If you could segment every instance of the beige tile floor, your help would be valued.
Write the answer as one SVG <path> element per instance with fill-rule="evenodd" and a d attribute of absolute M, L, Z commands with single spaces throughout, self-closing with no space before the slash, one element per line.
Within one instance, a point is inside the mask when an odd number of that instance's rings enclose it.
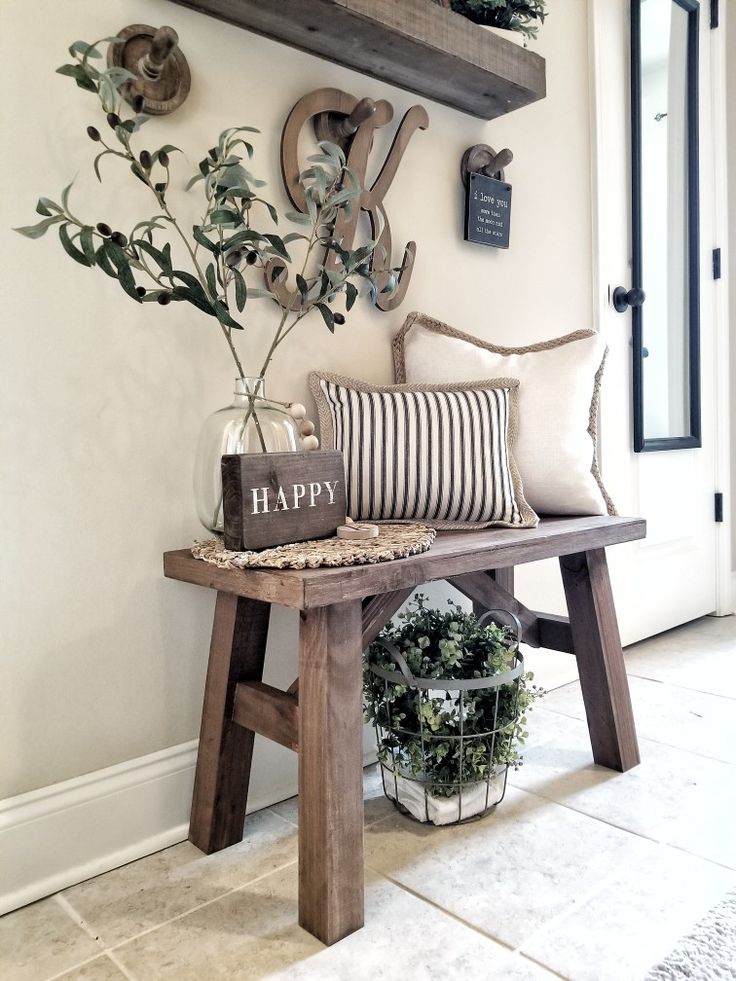
<path fill-rule="evenodd" d="M 458 828 L 428 829 L 398 815 L 383 797 L 375 767 L 366 771 L 366 927 L 329 950 L 297 926 L 296 915 L 297 801 L 287 801 L 249 817 L 244 843 L 208 858 L 186 842 L 79 885 L 0 919 L 0 981 L 74 981 L 255 979 L 264 978 L 304 981 L 403 981 L 465 978 L 522 981 L 558 977 L 596 981 L 642 981 L 649 967 L 664 955 L 736 882 L 736 618 L 707 618 L 627 649 L 627 662 L 642 751 L 642 764 L 623 776 L 593 765 L 573 658 L 551 652 L 529 652 L 528 662 L 549 693 L 530 719 L 531 737 L 523 767 L 511 776 L 506 799 L 490 817 Z"/>

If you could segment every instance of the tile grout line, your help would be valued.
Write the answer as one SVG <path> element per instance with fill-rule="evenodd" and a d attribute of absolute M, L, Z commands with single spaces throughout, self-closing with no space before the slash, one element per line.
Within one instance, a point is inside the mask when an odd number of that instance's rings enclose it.
<path fill-rule="evenodd" d="M 92 957 L 86 959 L 75 964 L 70 967 L 66 967 L 59 973 L 53 975 L 46 978 L 45 981 L 57 981 L 68 975 L 70 971 L 74 971 L 93 963 L 106 955 L 104 951 L 100 951 L 100 953 L 96 954 Z"/>
<path fill-rule="evenodd" d="M 724 870 L 736 873 L 736 865 L 729 865 L 724 862 L 718 861 L 714 859 L 691 852 L 684 846 L 676 844 L 672 844 L 663 841 L 659 843 L 666 847 L 674 849 L 694 858 L 701 860 Z"/>
<path fill-rule="evenodd" d="M 99 953 L 76 964 L 66 968 L 61 972 L 50 977 L 47 981 L 55 981 L 65 976 L 71 971 L 92 963 L 102 958 L 109 960 L 116 966 L 128 981 L 138 981 L 138 979 L 119 963 L 114 955 L 105 948 L 99 937 L 91 928 L 87 922 L 60 892 L 51 897 L 57 904 L 79 928 L 83 930 L 100 948 Z"/>
<path fill-rule="evenodd" d="M 536 797 L 565 808 L 584 817 L 589 818 L 612 828 L 664 847 L 680 851 L 694 858 L 728 871 L 736 871 L 736 866 L 729 865 L 724 862 L 690 851 L 684 846 L 645 834 L 631 829 L 574 807 L 570 804 L 555 799 L 537 791 L 532 791 L 510 783 L 515 790 Z"/>
<path fill-rule="evenodd" d="M 193 913 L 210 906 L 219 901 L 245 889 L 260 881 L 297 864 L 297 858 L 289 862 L 271 869 L 258 876 L 211 899 L 197 905 L 177 915 L 148 928 L 134 935 L 109 946 L 105 948 L 105 952 L 112 957 L 112 954 L 127 944 L 180 920 Z"/>
<path fill-rule="evenodd" d="M 660 839 L 621 826 L 603 818 L 578 809 L 569 804 L 559 801 L 540 793 L 516 786 L 512 782 L 511 786 L 517 791 L 564 808 L 583 817 L 590 819 L 628 835 L 648 841 L 658 845 L 662 844 L 670 847 L 667 842 L 664 842 Z"/>
<path fill-rule="evenodd" d="M 637 733 L 637 738 L 640 743 L 650 743 L 680 752 L 693 757 L 697 760 L 705 759 L 727 767 L 736 767 L 736 761 L 730 761 L 707 755 L 648 736 L 642 736 Z M 541 703 L 538 708 L 542 711 L 566 719 L 577 722 L 587 727 L 587 720 Z M 540 743 L 524 747 L 524 753 L 534 752 L 554 744 L 556 737 L 553 735 Z M 613 774 L 622 775 L 620 771 L 611 770 L 596 763 L 593 759 L 591 751 L 590 764 Z M 586 744 L 586 750 L 590 749 L 589 738 Z M 522 758 L 526 763 L 526 755 Z"/>
<path fill-rule="evenodd" d="M 128 969 L 113 950 L 106 950 L 106 955 L 124 976 L 129 981 L 138 981 L 137 976 Z"/>
<path fill-rule="evenodd" d="M 401 813 L 395 808 L 394 808 L 386 814 L 372 822 L 367 827 L 373 828 L 385 821 Z"/>
<path fill-rule="evenodd" d="M 529 962 L 554 977 L 561 979 L 561 981 L 574 981 L 569 975 L 562 974 L 543 962 L 532 956 L 522 952 L 521 950 L 517 950 L 513 956 L 517 956 L 523 961 Z"/>
<path fill-rule="evenodd" d="M 66 898 L 62 893 L 57 893 L 52 897 L 57 903 L 78 926 L 93 940 L 99 945 L 101 954 L 105 949 L 104 944 L 100 941 L 100 937 L 92 929 L 84 919 Z"/>
<path fill-rule="evenodd" d="M 298 825 L 277 811 L 272 808 L 274 807 L 270 806 L 264 809 L 268 811 L 290 827 L 298 830 Z M 263 813 L 263 811 L 258 812 L 253 813 Z"/>
<path fill-rule="evenodd" d="M 394 808 L 388 813 L 370 821 L 364 821 L 364 830 L 374 827 L 377 824 L 396 813 L 400 813 Z M 298 830 L 298 825 L 282 815 L 275 811 L 273 811 L 280 819 L 288 824 L 292 828 Z M 256 813 L 263 813 L 264 810 L 271 810 L 271 807 L 262 809 L 260 812 L 253 812 Z M 364 805 L 366 799 L 364 797 Z M 373 800 L 377 798 L 369 798 Z"/>
<path fill-rule="evenodd" d="M 389 882 L 401 890 L 412 896 L 422 903 L 429 906 L 460 925 L 493 942 L 507 951 L 509 957 L 517 954 L 521 957 L 534 963 L 563 981 L 567 981 L 567 978 L 548 966 L 523 953 L 519 947 L 515 947 L 463 918 L 459 915 L 444 907 L 384 872 L 381 871 L 366 862 L 364 867 L 378 877 Z"/>
<path fill-rule="evenodd" d="M 637 731 L 637 739 L 646 740 L 653 743 L 691 755 L 700 759 L 708 759 L 726 766 L 732 767 L 736 767 L 736 761 L 725 760 L 717 757 L 711 756 L 691 750 L 648 736 L 641 736 Z M 587 719 L 544 705 L 545 711 L 585 724 Z M 636 713 L 634 713 L 634 721 L 636 724 Z"/>
<path fill-rule="evenodd" d="M 703 695 L 710 696 L 727 701 L 732 701 L 736 700 L 736 696 L 726 695 L 678 684 L 672 681 L 665 681 L 661 679 L 649 677 L 648 675 L 638 674 L 635 668 L 632 672 L 627 671 L 627 677 L 635 677 L 638 679 L 675 688 L 681 691 L 685 691 Z"/>
<path fill-rule="evenodd" d="M 399 880 L 365 862 L 365 868 L 374 874 L 384 879 L 421 902 L 433 908 L 454 921 L 472 931 L 500 945 L 511 953 L 515 950 L 510 944 L 496 937 L 479 927 L 463 919 L 457 914 L 443 907 L 433 900 L 425 896 Z"/>
<path fill-rule="evenodd" d="M 547 933 L 557 925 L 571 918 L 578 911 L 584 909 L 587 904 L 606 889 L 610 883 L 615 881 L 619 870 L 615 869 L 605 876 L 594 886 L 582 894 L 582 898 L 573 901 L 564 909 L 552 917 L 539 927 L 521 944 L 514 950 L 549 970 L 547 965 L 531 956 L 523 954 L 523 947 L 527 946 L 540 936 L 543 938 Z"/>

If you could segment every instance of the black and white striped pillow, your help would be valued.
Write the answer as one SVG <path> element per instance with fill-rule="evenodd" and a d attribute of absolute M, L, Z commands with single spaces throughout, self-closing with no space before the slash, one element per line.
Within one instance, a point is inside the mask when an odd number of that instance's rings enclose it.
<path fill-rule="evenodd" d="M 439 527 L 536 526 L 538 518 L 524 499 L 522 483 L 510 449 L 516 433 L 518 379 L 501 379 L 452 385 L 396 385 L 380 387 L 328 373 L 311 373 L 309 382 L 318 407 L 323 448 L 341 450 L 345 458 L 349 515 L 357 520 L 420 520 Z"/>

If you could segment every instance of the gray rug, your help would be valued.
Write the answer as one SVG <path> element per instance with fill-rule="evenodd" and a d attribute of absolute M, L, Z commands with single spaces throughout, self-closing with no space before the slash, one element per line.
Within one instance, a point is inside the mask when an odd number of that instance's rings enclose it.
<path fill-rule="evenodd" d="M 731 981 L 736 978 L 736 890 L 708 913 L 688 936 L 681 941 L 668 957 L 650 971 L 644 981 L 679 981 L 684 978 L 693 981 Z"/>

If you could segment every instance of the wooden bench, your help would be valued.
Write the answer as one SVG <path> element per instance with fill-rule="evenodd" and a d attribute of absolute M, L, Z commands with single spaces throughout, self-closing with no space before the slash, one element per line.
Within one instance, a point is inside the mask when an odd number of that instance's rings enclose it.
<path fill-rule="evenodd" d="M 187 549 L 164 555 L 165 576 L 217 590 L 191 817 L 190 841 L 209 854 L 242 840 L 254 735 L 258 733 L 299 752 L 299 924 L 328 945 L 339 940 L 363 925 L 362 652 L 415 588 L 433 580 L 447 580 L 480 608 L 508 608 L 522 620 L 525 643 L 576 654 L 595 763 L 623 772 L 639 763 L 638 747 L 604 547 L 645 537 L 645 522 L 640 519 L 595 517 L 545 519 L 537 529 L 440 533 L 429 553 L 377 565 L 297 571 L 225 570 L 193 558 Z M 299 677 L 285 693 L 261 682 L 271 603 L 300 610 Z M 513 598 L 513 566 L 558 556 L 570 619 L 533 612 Z"/>

